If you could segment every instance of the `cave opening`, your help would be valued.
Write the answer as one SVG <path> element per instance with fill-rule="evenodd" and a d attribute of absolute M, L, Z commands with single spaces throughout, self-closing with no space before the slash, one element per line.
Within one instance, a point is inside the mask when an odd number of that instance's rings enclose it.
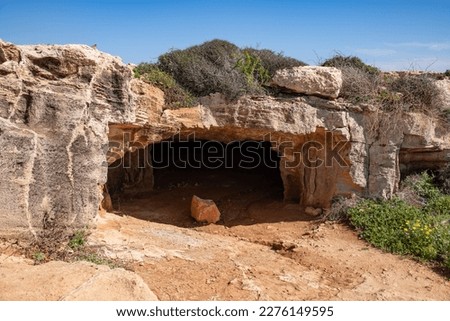
<path fill-rule="evenodd" d="M 118 162 L 109 167 L 107 186 L 112 198 L 114 211 L 141 219 L 184 227 L 193 227 L 198 225 L 190 214 L 190 205 L 193 196 L 213 200 L 221 212 L 221 219 L 218 223 L 226 226 L 254 224 L 260 222 L 290 221 L 299 219 L 298 204 L 291 204 L 283 202 L 283 183 L 280 173 L 280 156 L 277 150 L 273 149 L 270 142 L 245 140 L 226 143 L 208 140 L 195 140 L 172 138 L 126 154 L 120 162 L 127 166 L 121 166 Z"/>

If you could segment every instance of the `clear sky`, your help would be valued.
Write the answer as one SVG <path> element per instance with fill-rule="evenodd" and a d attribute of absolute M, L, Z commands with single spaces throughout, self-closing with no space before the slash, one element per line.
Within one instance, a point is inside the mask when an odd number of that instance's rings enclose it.
<path fill-rule="evenodd" d="M 55 0 L 0 0 L 0 39 L 19 44 L 60 44 L 71 43 L 96 44 L 100 50 L 122 57 L 125 62 L 138 63 L 144 61 L 153 61 L 161 54 L 172 48 L 180 49 L 217 38 L 230 41 L 240 46 L 250 46 L 271 49 L 299 59 L 311 64 L 316 64 L 337 52 L 361 57 L 365 62 L 376 65 L 385 70 L 424 69 L 442 71 L 450 68 L 450 0 L 378 0 L 344 0 L 340 1 L 318 0 L 150 0 L 81 0 L 77 1 Z"/>

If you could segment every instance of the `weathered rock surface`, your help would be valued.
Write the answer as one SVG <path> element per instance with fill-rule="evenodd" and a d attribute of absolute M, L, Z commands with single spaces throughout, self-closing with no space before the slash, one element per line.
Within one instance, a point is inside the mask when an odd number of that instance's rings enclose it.
<path fill-rule="evenodd" d="M 120 268 L 112 269 L 108 267 L 85 262 L 70 263 L 55 261 L 40 265 L 34 265 L 24 262 L 11 262 L 0 260 L 0 300 L 17 301 L 27 300 L 44 301 L 140 301 L 153 301 L 158 300 L 156 296 L 148 287 L 141 277 L 134 273 Z"/>
<path fill-rule="evenodd" d="M 269 141 L 281 156 L 280 167 L 285 199 L 298 201 L 302 208 L 328 208 L 334 196 L 349 196 L 353 194 L 375 197 L 389 197 L 396 191 L 402 171 L 442 167 L 450 161 L 450 125 L 421 114 L 409 113 L 393 120 L 370 106 L 353 105 L 337 100 L 322 99 L 337 97 L 342 81 L 339 72 L 333 68 L 303 67 L 280 71 L 274 79 L 278 85 L 303 94 L 297 97 L 244 97 L 235 102 L 228 102 L 219 94 L 204 97 L 196 108 L 164 109 L 164 96 L 160 90 L 133 77 L 130 68 L 114 57 L 87 46 L 77 45 L 51 46 L 18 46 L 0 41 L 0 171 L 0 235 L 32 235 L 54 224 L 70 228 L 85 226 L 98 214 L 107 177 L 110 192 L 122 193 L 140 191 L 151 192 L 153 185 L 153 172 L 148 156 L 153 144 L 177 134 L 186 137 L 227 142 L 239 140 Z"/>
<path fill-rule="evenodd" d="M 342 84 L 342 75 L 339 69 L 332 67 L 306 66 L 296 67 L 286 69 L 278 70 L 272 80 L 273 84 L 280 87 L 286 88 L 294 92 L 307 95 L 317 95 L 334 99 L 338 97 Z"/>
<path fill-rule="evenodd" d="M 194 195 L 191 202 L 191 215 L 197 222 L 210 224 L 213 223 L 217 223 L 220 219 L 220 212 L 213 200 L 202 199 Z"/>
<path fill-rule="evenodd" d="M 130 87 L 131 72 L 119 59 L 100 52 L 88 46 L 76 45 L 54 46 L 16 46 L 0 41 L 1 60 L 0 85 L 0 141 L 2 148 L 0 155 L 0 166 L 2 173 L 0 181 L 0 216 L 2 233 L 28 230 L 32 233 L 51 223 L 67 226 L 83 226 L 96 215 L 101 197 L 99 185 L 106 183 L 107 167 L 105 156 L 108 145 L 108 123 L 119 123 L 134 122 L 136 117 Z"/>

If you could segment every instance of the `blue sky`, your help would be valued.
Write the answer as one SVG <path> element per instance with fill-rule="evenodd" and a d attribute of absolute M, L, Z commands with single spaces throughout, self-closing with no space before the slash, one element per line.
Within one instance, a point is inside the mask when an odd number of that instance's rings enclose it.
<path fill-rule="evenodd" d="M 348 55 L 357 55 L 368 63 L 376 65 L 386 70 L 424 69 L 442 71 L 450 68 L 450 0 L 407 1 L 361 0 L 324 1 L 316 0 L 239 0 L 128 0 L 82 0 L 76 1 L 54 0 L 0 0 L 0 39 L 20 44 L 32 44 L 36 43 L 53 44 L 75 43 L 96 44 L 100 50 L 122 57 L 125 62 L 138 63 L 144 61 L 153 61 L 161 54 L 172 48 L 183 48 L 216 38 L 228 40 L 240 46 L 250 46 L 271 49 L 299 59 L 311 64 L 316 64 L 338 52 Z"/>

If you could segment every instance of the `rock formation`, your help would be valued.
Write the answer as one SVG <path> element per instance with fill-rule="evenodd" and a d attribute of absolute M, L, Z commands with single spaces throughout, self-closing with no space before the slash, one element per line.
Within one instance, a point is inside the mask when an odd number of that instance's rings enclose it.
<path fill-rule="evenodd" d="M 220 219 L 220 212 L 213 200 L 202 199 L 194 195 L 192 199 L 191 206 L 191 215 L 197 222 L 204 223 L 217 223 Z"/>
<path fill-rule="evenodd" d="M 20 46 L 0 41 L 0 170 L 0 235 L 31 235 L 55 225 L 73 228 L 87 225 L 97 215 L 102 199 L 103 188 L 109 174 L 111 188 L 151 190 L 153 178 L 151 165 L 144 160 L 151 145 L 178 134 L 187 137 L 195 132 L 197 138 L 227 142 L 239 140 L 269 141 L 281 155 L 280 171 L 283 181 L 285 199 L 298 201 L 302 207 L 329 208 L 333 197 L 356 194 L 373 197 L 390 197 L 397 188 L 401 171 L 440 167 L 449 162 L 450 144 L 449 125 L 419 113 L 408 113 L 397 119 L 390 119 L 371 106 L 354 105 L 337 98 L 341 84 L 340 73 L 332 68 L 307 68 L 308 84 L 303 84 L 299 77 L 305 74 L 299 70 L 280 72 L 274 80 L 278 85 L 303 94 L 274 97 L 244 97 L 236 102 L 227 102 L 219 93 L 202 98 L 200 106 L 174 110 L 164 109 L 164 96 L 160 90 L 133 77 L 131 69 L 116 58 L 88 46 L 76 45 L 50 46 Z"/>
<path fill-rule="evenodd" d="M 27 260 L 8 258 L 1 256 L 0 273 L 3 277 L 0 283 L 0 300 L 20 301 L 25 300 L 50 301 L 157 301 L 158 299 L 141 277 L 134 273 L 120 268 L 112 269 L 105 265 L 97 265 L 83 261 L 71 263 L 54 261 L 36 266 Z"/>
<path fill-rule="evenodd" d="M 338 97 L 342 84 L 342 74 L 340 70 L 333 67 L 304 66 L 302 67 L 297 67 L 286 69 L 278 70 L 272 80 L 273 84 L 282 87 L 292 90 L 293 92 L 308 95 L 317 95 L 323 97 L 332 98 L 334 99 Z"/>

